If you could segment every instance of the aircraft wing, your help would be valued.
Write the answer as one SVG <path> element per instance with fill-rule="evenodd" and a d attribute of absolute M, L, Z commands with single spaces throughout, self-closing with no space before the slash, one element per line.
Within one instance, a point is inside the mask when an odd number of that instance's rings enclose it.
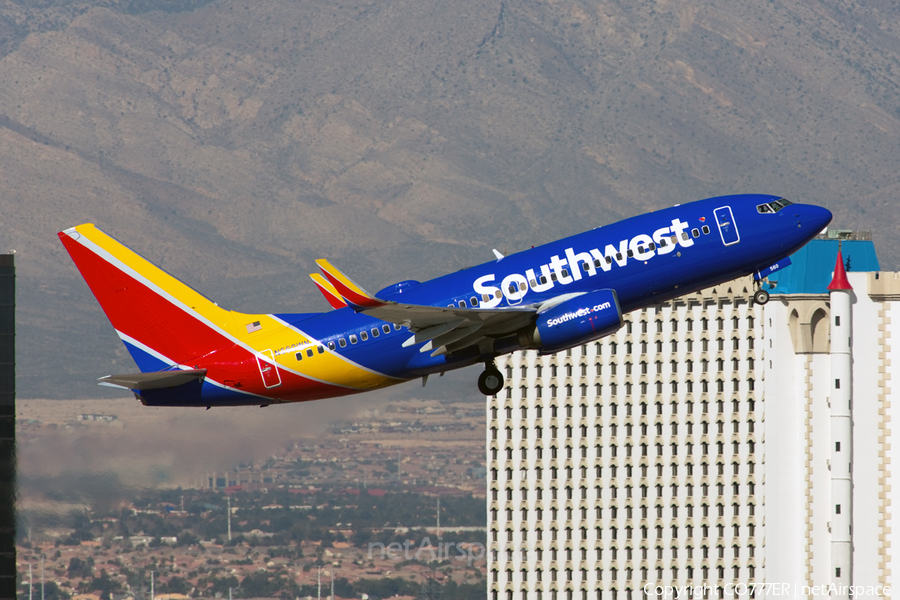
<path fill-rule="evenodd" d="M 440 307 L 425 305 L 407 304 L 379 299 L 367 292 L 323 259 L 316 261 L 325 276 L 346 304 L 357 312 L 363 312 L 382 320 L 407 327 L 415 334 L 404 342 L 404 346 L 427 342 L 419 351 L 432 351 L 432 356 L 452 353 L 471 346 L 477 346 L 484 340 L 502 337 L 510 334 L 532 322 L 541 307 L 533 305 L 487 309 L 476 308 Z"/>

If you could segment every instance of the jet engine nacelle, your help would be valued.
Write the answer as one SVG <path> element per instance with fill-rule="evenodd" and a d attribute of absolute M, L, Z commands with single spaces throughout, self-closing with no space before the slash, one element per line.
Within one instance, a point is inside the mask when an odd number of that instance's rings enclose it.
<path fill-rule="evenodd" d="M 617 331 L 623 324 L 622 315 L 615 290 L 605 289 L 584 294 L 563 302 L 539 314 L 535 325 L 519 333 L 518 342 L 524 348 L 535 348 L 544 353 L 553 353 L 604 337 Z"/>

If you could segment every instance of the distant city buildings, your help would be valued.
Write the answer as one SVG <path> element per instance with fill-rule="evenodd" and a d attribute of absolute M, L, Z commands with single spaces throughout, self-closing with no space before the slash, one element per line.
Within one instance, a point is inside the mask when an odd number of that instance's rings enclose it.
<path fill-rule="evenodd" d="M 627 599 L 653 596 L 656 586 L 710 586 L 693 597 L 722 597 L 726 584 L 775 583 L 791 585 L 791 597 L 847 597 L 848 586 L 890 586 L 894 570 L 891 540 L 892 309 L 900 297 L 900 273 L 880 273 L 871 240 L 845 233 L 816 240 L 792 258 L 795 264 L 771 276 L 771 301 L 763 307 L 751 303 L 751 279 L 732 282 L 628 315 L 624 327 L 613 336 L 555 355 L 539 356 L 533 351 L 515 354 L 497 362 L 508 380 L 497 398 L 488 398 L 488 588 L 490 599 Z M 845 238 L 843 260 L 861 271 L 846 274 L 853 290 L 840 290 L 838 301 L 828 295 L 840 238 Z M 849 340 L 841 345 L 828 339 L 838 332 Z M 774 595 L 757 588 L 756 598 Z"/>
<path fill-rule="evenodd" d="M 77 415 L 77 421 L 87 421 L 108 422 L 112 422 L 118 420 L 117 415 L 103 414 L 87 413 Z"/>

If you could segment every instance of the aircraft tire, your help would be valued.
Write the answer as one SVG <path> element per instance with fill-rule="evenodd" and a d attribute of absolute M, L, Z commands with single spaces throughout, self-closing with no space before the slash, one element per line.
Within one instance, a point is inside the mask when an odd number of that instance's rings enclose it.
<path fill-rule="evenodd" d="M 500 371 L 495 368 L 486 368 L 480 375 L 478 379 L 478 388 L 481 393 L 487 396 L 493 396 L 497 394 L 502 390 L 504 383 L 504 379 Z"/>
<path fill-rule="evenodd" d="M 754 302 L 759 305 L 764 305 L 770 300 L 770 295 L 765 289 L 759 289 L 754 292 L 753 297 Z"/>

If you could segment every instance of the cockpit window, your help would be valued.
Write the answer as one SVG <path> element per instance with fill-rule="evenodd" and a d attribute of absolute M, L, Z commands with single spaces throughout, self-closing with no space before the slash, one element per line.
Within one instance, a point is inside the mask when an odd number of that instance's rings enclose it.
<path fill-rule="evenodd" d="M 758 213 L 775 213 L 783 208 L 792 204 L 789 200 L 782 198 L 765 204 L 758 205 L 757 208 Z"/>

